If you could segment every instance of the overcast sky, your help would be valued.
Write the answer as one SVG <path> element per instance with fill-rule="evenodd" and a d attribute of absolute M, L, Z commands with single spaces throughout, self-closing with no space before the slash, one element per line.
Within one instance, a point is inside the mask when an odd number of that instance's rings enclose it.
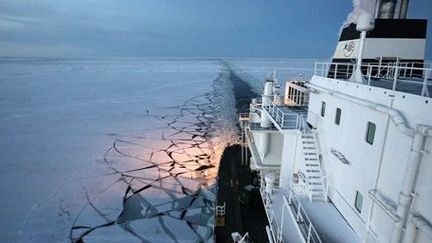
<path fill-rule="evenodd" d="M 351 0 L 343 0 L 193 0 L 74 0 L 0 0 L 0 56 L 40 56 L 63 57 L 103 57 L 107 56 L 128 57 L 132 56 L 155 57 L 307 57 L 327 58 L 332 55 L 337 41 L 339 28 L 353 8 Z M 432 0 L 411 0 L 408 17 L 432 19 Z M 431 41 L 427 43 L 427 58 L 432 59 Z M 432 21 L 428 26 L 428 37 L 432 39 Z"/>

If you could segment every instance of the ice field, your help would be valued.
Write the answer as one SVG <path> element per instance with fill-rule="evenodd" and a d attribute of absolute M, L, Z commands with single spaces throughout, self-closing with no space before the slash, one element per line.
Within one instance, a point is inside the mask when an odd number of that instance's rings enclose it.
<path fill-rule="evenodd" d="M 88 242 L 191 242 L 212 240 L 216 179 L 219 159 L 225 147 L 237 141 L 235 100 L 230 76 L 237 75 L 259 92 L 263 80 L 275 70 L 280 82 L 291 79 L 308 79 L 312 73 L 314 59 L 229 59 L 224 61 L 216 59 L 70 59 L 2 58 L 0 62 L 0 168 L 2 172 L 0 192 L 2 196 L 0 200 L 0 242 L 65 242 L 81 240 Z"/>

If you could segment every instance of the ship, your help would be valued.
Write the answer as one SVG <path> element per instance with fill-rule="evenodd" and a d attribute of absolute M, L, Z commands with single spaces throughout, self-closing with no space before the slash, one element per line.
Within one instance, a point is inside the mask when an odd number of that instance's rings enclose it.
<path fill-rule="evenodd" d="M 351 242 L 400 243 L 423 243 L 432 242 L 432 120 L 432 66 L 425 62 L 427 19 L 407 19 L 408 0 L 378 0 L 373 13 L 364 13 L 359 16 L 357 22 L 344 26 L 331 61 L 315 63 L 313 76 L 309 81 L 291 80 L 281 85 L 274 74 L 265 80 L 262 95 L 251 100 L 249 112 L 238 115 L 245 146 L 241 152 L 243 163 L 247 163 L 259 179 L 259 191 L 268 222 L 265 228 L 268 242 L 319 243 L 324 242 L 347 243 Z M 248 234 L 233 233 L 234 242 L 252 242 Z"/>

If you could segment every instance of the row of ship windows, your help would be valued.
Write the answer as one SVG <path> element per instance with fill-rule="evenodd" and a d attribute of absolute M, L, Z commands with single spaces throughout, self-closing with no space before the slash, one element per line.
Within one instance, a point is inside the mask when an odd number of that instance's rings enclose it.
<path fill-rule="evenodd" d="M 368 121 L 366 134 L 365 138 L 366 142 L 372 145 L 374 141 L 374 139 L 376 128 L 376 124 L 372 122 Z M 335 119 L 334 121 L 336 125 L 340 125 L 342 112 L 340 108 L 336 108 L 336 112 Z M 321 112 L 321 116 L 324 117 L 325 117 L 326 109 L 326 102 L 322 101 Z"/>

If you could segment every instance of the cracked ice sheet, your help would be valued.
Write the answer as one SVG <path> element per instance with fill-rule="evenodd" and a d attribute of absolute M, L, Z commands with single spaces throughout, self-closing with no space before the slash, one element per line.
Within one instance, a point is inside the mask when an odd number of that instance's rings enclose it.
<path fill-rule="evenodd" d="M 133 182 L 139 181 L 142 185 L 137 187 L 136 182 L 131 186 L 132 190 L 128 189 L 125 196 L 122 214 L 115 222 L 107 220 L 107 223 L 98 225 L 88 226 L 79 225 L 75 224 L 72 230 L 73 239 L 85 239 L 101 228 L 110 227 L 114 224 L 127 224 L 134 220 L 158 217 L 160 225 L 166 235 L 173 241 L 177 241 L 175 230 L 183 224 L 193 233 L 187 241 L 195 240 L 207 240 L 212 238 L 211 232 L 213 227 L 212 218 L 214 214 L 214 197 L 208 197 L 209 191 L 204 190 L 202 196 L 200 190 L 190 190 L 187 186 L 182 184 L 182 177 L 177 174 L 172 174 L 172 170 L 179 166 L 185 166 L 185 161 L 175 159 L 171 152 L 166 149 L 162 153 L 156 152 L 151 155 L 149 160 L 161 160 L 159 156 L 168 156 L 163 160 L 170 159 L 173 163 L 167 168 L 167 164 L 158 167 L 160 171 L 158 176 L 154 176 L 154 181 L 147 184 L 138 177 Z M 180 184 L 181 193 L 173 191 L 163 187 L 162 181 L 168 178 L 172 178 Z M 198 155 L 196 150 L 190 149 L 191 153 L 187 156 L 196 163 L 200 157 L 210 158 L 211 154 L 202 154 L 202 150 Z M 196 224 L 206 225 L 208 228 L 206 236 L 200 236 L 192 225 Z M 167 215 L 172 216 L 177 215 L 177 224 L 169 229 L 164 219 Z M 114 143 L 115 151 L 123 156 L 133 159 L 137 159 L 137 157 L 123 151 L 118 147 Z M 131 229 L 126 227 L 129 232 L 144 241 L 143 236 Z M 99 210 L 92 203 L 92 207 L 106 220 L 105 214 Z M 192 136 L 188 139 L 193 142 Z M 182 152 L 187 153 L 188 148 Z M 186 232 L 183 229 L 178 232 Z M 167 218 L 168 222 L 173 219 Z M 113 168 L 114 172 L 119 170 Z M 131 174 L 126 176 L 130 178 Z M 205 178 L 204 174 L 201 180 Z M 132 195 L 128 194 L 132 191 Z M 197 175 L 198 179 L 201 176 Z M 82 230 L 86 228 L 89 230 Z M 184 236 L 189 234 L 182 234 Z M 144 172 L 145 170 L 139 171 Z"/>
<path fill-rule="evenodd" d="M 145 240 L 149 242 L 171 242 L 175 241 L 180 242 L 196 242 L 200 240 L 203 241 L 200 235 L 195 232 L 194 228 L 186 224 L 185 221 L 179 220 L 168 216 L 160 217 L 158 221 L 150 222 L 143 220 L 139 220 L 133 221 L 130 225 L 139 235 L 143 235 Z M 154 222 L 154 225 L 150 224 Z"/>
<path fill-rule="evenodd" d="M 119 225 L 115 224 L 105 227 L 103 227 L 90 233 L 83 238 L 84 243 L 85 242 L 129 242 L 133 243 L 135 242 L 140 243 L 144 242 L 141 239 L 135 236 L 128 231 L 126 230 L 122 227 Z"/>
<path fill-rule="evenodd" d="M 196 202 L 206 199 L 205 205 L 211 204 L 212 195 L 194 194 L 201 186 L 214 184 L 217 167 L 197 172 L 190 168 L 182 167 L 181 163 L 159 165 L 160 161 L 151 161 L 159 166 L 160 170 L 150 170 L 143 180 L 141 173 L 125 172 L 148 165 L 149 153 L 164 149 L 171 152 L 198 146 L 216 162 L 221 155 L 226 141 L 232 141 L 231 133 L 235 130 L 220 133 L 222 127 L 229 127 L 235 117 L 235 110 L 224 115 L 219 112 L 233 107 L 233 99 L 228 89 L 215 85 L 214 81 L 229 85 L 218 61 L 178 60 L 174 61 L 138 59 L 78 60 L 49 60 L 3 59 L 0 65 L 0 80 L 2 84 L 0 91 L 0 126 L 1 186 L 0 213 L 3 217 L 0 221 L 0 242 L 47 241 L 59 242 L 68 240 L 71 227 L 87 204 L 86 191 L 92 198 L 103 193 L 100 198 L 112 198 L 113 204 L 101 208 L 116 215 L 119 199 L 126 194 L 104 189 L 121 178 L 135 190 L 154 184 L 165 186 L 176 193 L 185 193 L 195 198 Z M 273 70 L 274 62 L 236 60 L 240 67 L 253 74 L 267 75 Z M 111 227 L 101 227 L 92 232 L 92 241 L 113 232 L 113 236 L 100 239 L 133 239 L 129 233 L 121 230 L 121 224 L 116 224 Z M 119 146 L 120 150 L 141 159 L 131 159 L 111 152 L 107 157 L 103 155 L 117 139 L 139 144 L 135 146 Z M 154 173 L 161 175 L 177 175 L 181 182 L 165 179 L 155 181 Z M 169 136 L 180 130 L 194 137 L 182 136 L 180 140 L 170 140 Z M 202 237 L 207 235 L 208 226 L 193 226 Z M 95 227 L 105 219 L 94 216 L 88 227 Z M 185 103 L 189 98 L 211 92 L 216 95 L 207 97 L 202 96 Z M 209 104 L 223 104 L 212 112 L 207 110 Z M 288 61 L 282 65 L 278 59 L 277 69 L 290 66 L 293 62 Z M 173 211 L 170 215 L 182 216 L 182 211 Z M 167 148 L 172 142 L 176 143 L 177 150 L 173 147 Z M 125 174 L 114 172 L 114 168 Z"/>
<path fill-rule="evenodd" d="M 222 109 L 216 104 L 208 102 L 214 96 L 210 93 L 190 98 L 179 107 L 179 114 L 170 118 L 162 117 L 168 129 L 164 130 L 163 140 L 172 142 L 166 146 L 162 146 L 156 151 L 152 151 L 147 159 L 142 158 L 138 155 L 133 153 L 133 147 L 142 147 L 145 142 L 134 136 L 133 142 L 124 137 L 120 139 L 116 138 L 111 148 L 105 153 L 104 160 L 113 172 L 121 175 L 121 179 L 128 184 L 123 200 L 123 208 L 119 217 L 115 220 L 107 218 L 106 213 L 89 200 L 90 206 L 107 222 L 96 224 L 81 224 L 75 223 L 71 230 L 72 240 L 77 241 L 88 239 L 88 235 L 95 235 L 102 228 L 109 228 L 115 225 L 119 225 L 136 237 L 144 241 L 148 234 L 144 236 L 127 226 L 133 221 L 157 218 L 164 235 L 172 241 L 178 241 L 176 234 L 183 231 L 183 236 L 188 236 L 187 241 L 205 241 L 213 239 L 215 197 L 213 189 L 217 170 L 220 153 L 214 150 L 215 145 L 209 133 L 222 134 L 226 131 L 210 124 L 217 124 L 212 117 L 204 114 L 219 112 L 234 107 L 232 106 Z M 154 164 L 137 170 L 123 172 L 118 169 L 117 164 L 109 161 L 118 162 L 119 157 L 142 162 Z M 193 123 L 182 123 L 184 127 L 177 124 L 177 120 L 184 120 L 185 116 Z M 186 234 L 184 229 L 180 229 L 182 225 L 187 227 L 193 234 Z M 200 226 L 207 228 L 202 236 L 203 230 L 199 231 Z M 169 187 L 164 187 L 165 180 L 170 182 Z M 214 87 L 221 88 L 219 83 L 214 83 Z M 167 227 L 168 222 L 177 222 Z M 175 132 L 164 132 L 171 129 Z M 191 188 L 191 184 L 195 184 L 195 188 Z M 178 148 L 180 144 L 185 147 Z M 235 137 L 231 133 L 230 138 Z"/>
<path fill-rule="evenodd" d="M 175 118 L 179 112 L 177 107 L 192 96 L 199 95 L 211 91 L 211 85 L 220 68 L 218 62 L 208 61 L 172 61 L 136 59 L 118 60 L 58 60 L 52 61 L 2 60 L 0 70 L 0 80 L 2 84 L 0 91 L 0 149 L 2 177 L 0 178 L 2 198 L 0 202 L 0 214 L 4 217 L 0 222 L 0 242 L 10 242 L 32 240 L 61 242 L 68 239 L 70 228 L 78 214 L 86 204 L 85 193 L 81 185 L 93 196 L 102 192 L 103 188 L 117 180 L 120 176 L 109 169 L 103 159 L 103 152 L 117 139 L 128 138 L 129 141 L 141 140 L 147 148 L 160 149 L 171 142 L 163 140 L 161 131 L 168 127 L 161 117 Z M 136 169 L 137 160 L 127 161 L 123 160 L 115 161 L 121 170 Z M 149 151 L 141 147 L 136 147 L 136 155 L 147 160 L 145 156 Z M 118 194 L 107 190 L 107 194 Z M 191 117 L 184 121 L 194 121 Z"/>

